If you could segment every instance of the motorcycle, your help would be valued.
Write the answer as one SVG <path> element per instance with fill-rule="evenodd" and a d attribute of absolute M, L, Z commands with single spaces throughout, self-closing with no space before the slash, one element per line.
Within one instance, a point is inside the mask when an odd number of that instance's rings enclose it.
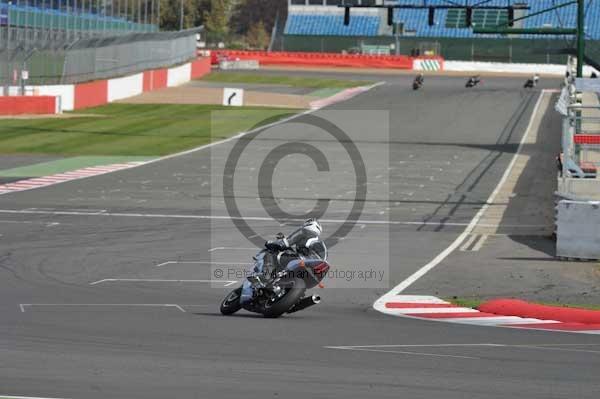
<path fill-rule="evenodd" d="M 471 76 L 467 81 L 465 85 L 466 88 L 470 88 L 474 87 L 480 83 L 481 81 L 482 80 L 478 77 L 480 76 Z"/>
<path fill-rule="evenodd" d="M 421 88 L 423 86 L 423 82 L 424 83 L 422 78 L 421 79 L 418 77 L 414 79 L 412 86 L 413 90 L 417 90 Z"/>
<path fill-rule="evenodd" d="M 286 313 L 292 313 L 302 310 L 319 303 L 321 298 L 317 295 L 305 296 L 306 290 L 321 284 L 331 266 L 325 260 L 309 258 L 311 259 L 295 259 L 288 262 L 284 269 L 274 274 L 269 280 L 265 281 L 256 275 L 249 278 L 254 295 L 250 302 L 242 306 L 241 302 L 242 286 L 229 293 L 221 303 L 220 310 L 223 315 L 231 315 L 243 308 L 247 310 L 261 314 L 266 318 L 276 318 Z M 264 255 L 265 249 L 256 256 Z"/>
<path fill-rule="evenodd" d="M 527 80 L 523 86 L 525 88 L 532 88 L 536 87 L 539 79 L 536 74 L 534 77 Z"/>

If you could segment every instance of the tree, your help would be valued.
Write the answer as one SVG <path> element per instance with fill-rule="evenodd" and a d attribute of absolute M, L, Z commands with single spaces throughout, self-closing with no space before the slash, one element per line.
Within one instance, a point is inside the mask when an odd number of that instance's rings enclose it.
<path fill-rule="evenodd" d="M 246 38 L 249 46 L 253 48 L 262 50 L 266 49 L 269 44 L 270 35 L 266 32 L 265 25 L 262 20 L 257 21 L 259 22 L 253 24 L 248 31 Z"/>
<path fill-rule="evenodd" d="M 287 0 L 239 0 L 233 12 L 231 25 L 234 27 L 234 32 L 241 34 L 246 34 L 256 24 L 261 20 L 266 31 L 270 33 L 273 28 L 278 12 L 281 20 L 285 20 L 287 9 Z"/>
<path fill-rule="evenodd" d="M 181 0 L 160 0 L 160 14 L 161 22 L 160 24 L 161 30 L 179 30 L 180 24 Z M 199 7 L 203 0 L 183 0 L 184 14 L 183 28 L 185 29 L 192 28 L 201 24 L 199 20 Z"/>
<path fill-rule="evenodd" d="M 221 40 L 225 39 L 229 32 L 229 26 L 231 6 L 231 0 L 210 0 L 210 10 L 204 12 L 204 24 L 207 31 L 215 38 Z"/>

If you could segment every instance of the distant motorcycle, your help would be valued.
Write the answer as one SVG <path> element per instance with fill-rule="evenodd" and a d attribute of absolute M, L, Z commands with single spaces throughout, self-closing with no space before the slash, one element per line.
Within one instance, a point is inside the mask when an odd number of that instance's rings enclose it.
<path fill-rule="evenodd" d="M 479 75 L 475 75 L 477 76 L 470 76 L 465 85 L 466 88 L 470 88 L 474 87 L 480 83 L 481 81 Z"/>
<path fill-rule="evenodd" d="M 330 269 L 330 265 L 324 259 L 295 259 L 288 263 L 284 270 L 277 272 L 273 278 L 265 281 L 254 276 L 249 279 L 251 283 L 254 294 L 252 301 L 248 306 L 244 305 L 245 309 L 262 315 L 267 318 L 276 318 L 286 313 L 293 313 L 319 303 L 321 298 L 317 295 L 305 296 L 306 290 L 319 285 Z M 242 288 L 241 286 L 228 294 L 221 304 L 220 310 L 223 315 L 231 315 L 242 308 L 241 300 Z M 264 250 L 256 256 L 263 255 Z"/>
<path fill-rule="evenodd" d="M 417 90 L 421 88 L 422 87 L 424 83 L 424 79 L 422 75 L 418 75 L 414 80 L 412 85 L 413 89 L 413 90 Z"/>
<path fill-rule="evenodd" d="M 539 79 L 539 77 L 536 73 L 532 78 L 527 80 L 524 85 L 523 87 L 526 88 L 533 88 L 537 86 Z"/>

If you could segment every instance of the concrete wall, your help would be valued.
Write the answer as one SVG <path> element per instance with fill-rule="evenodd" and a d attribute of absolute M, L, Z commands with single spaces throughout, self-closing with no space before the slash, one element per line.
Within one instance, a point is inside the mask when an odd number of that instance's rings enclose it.
<path fill-rule="evenodd" d="M 139 95 L 143 92 L 143 72 L 130 76 L 108 80 L 108 102 L 112 102 L 118 100 L 134 96 Z"/>
<path fill-rule="evenodd" d="M 562 200 L 558 204 L 557 227 L 557 256 L 562 257 L 586 259 L 600 259 L 600 202 Z"/>

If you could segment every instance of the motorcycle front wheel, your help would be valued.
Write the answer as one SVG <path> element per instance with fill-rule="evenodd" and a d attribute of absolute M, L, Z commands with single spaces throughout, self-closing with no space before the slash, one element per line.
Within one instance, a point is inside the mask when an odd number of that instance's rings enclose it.
<path fill-rule="evenodd" d="M 284 294 L 274 300 L 269 300 L 265 303 L 263 315 L 266 318 L 276 318 L 281 316 L 294 306 L 304 295 L 306 288 L 304 281 L 300 279 L 294 279 L 289 281 L 289 286 Z"/>
<path fill-rule="evenodd" d="M 235 290 L 229 293 L 221 303 L 220 310 L 223 315 L 230 315 L 240 310 L 242 306 L 240 301 L 242 289 L 242 287 L 240 287 Z"/>

